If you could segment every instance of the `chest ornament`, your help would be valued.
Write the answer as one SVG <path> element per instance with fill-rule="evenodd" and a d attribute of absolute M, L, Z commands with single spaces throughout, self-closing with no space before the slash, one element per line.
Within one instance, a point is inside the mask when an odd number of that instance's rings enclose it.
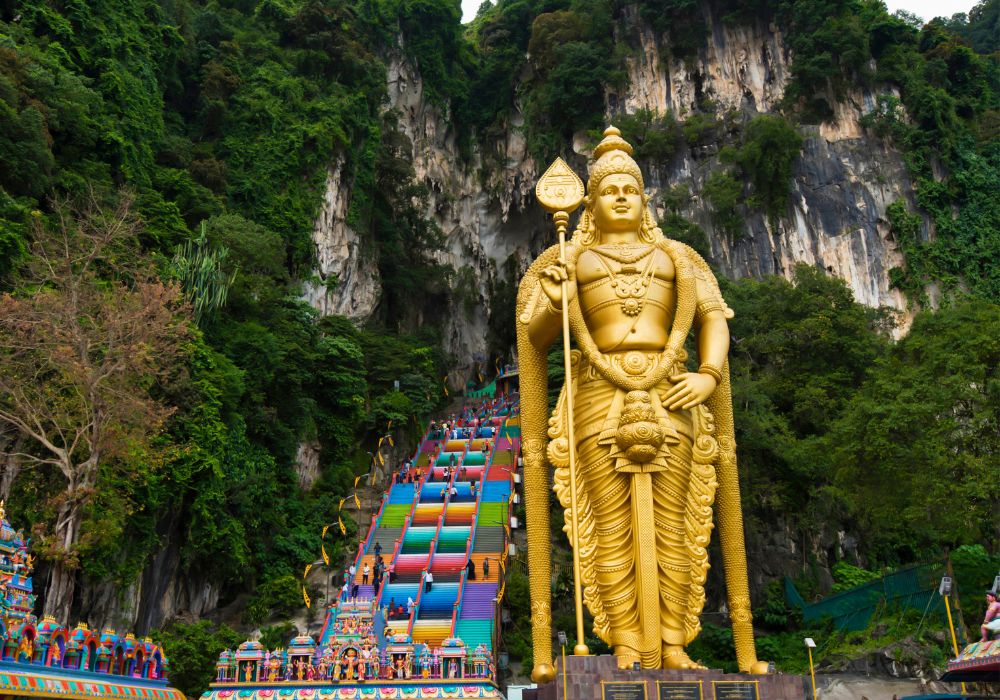
<path fill-rule="evenodd" d="M 592 250 L 608 274 L 611 287 L 619 300 L 622 312 L 628 316 L 635 317 L 641 313 L 653 274 L 655 258 L 652 254 L 653 246 L 628 247 L 610 246 L 600 246 Z M 620 263 L 619 269 L 615 272 L 610 261 Z M 634 264 L 649 258 L 641 269 Z"/>

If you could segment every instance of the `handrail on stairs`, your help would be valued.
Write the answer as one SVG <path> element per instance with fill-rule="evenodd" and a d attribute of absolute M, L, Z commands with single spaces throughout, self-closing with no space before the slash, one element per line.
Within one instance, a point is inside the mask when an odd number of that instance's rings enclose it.
<path fill-rule="evenodd" d="M 464 568 L 460 574 L 458 593 L 454 604 L 449 637 L 450 636 L 455 638 L 457 622 L 460 617 L 464 593 L 464 588 L 468 574 Z"/>
<path fill-rule="evenodd" d="M 380 586 L 375 598 L 376 607 L 381 607 L 381 602 L 386 585 L 385 584 L 390 582 L 390 569 L 394 569 L 397 560 L 402 550 L 404 538 L 410 524 L 413 513 L 413 506 L 411 503 L 411 513 L 404 517 L 404 523 L 399 538 L 395 541 L 393 553 L 389 564 L 386 568 L 385 579 L 385 583 Z"/>

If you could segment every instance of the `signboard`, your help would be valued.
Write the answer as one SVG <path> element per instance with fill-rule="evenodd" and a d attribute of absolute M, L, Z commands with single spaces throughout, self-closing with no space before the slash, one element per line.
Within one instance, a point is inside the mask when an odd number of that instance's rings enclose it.
<path fill-rule="evenodd" d="M 658 700 L 703 700 L 703 692 L 702 681 L 658 681 Z"/>
<path fill-rule="evenodd" d="M 713 681 L 713 686 L 714 700 L 759 700 L 758 681 Z"/>
<path fill-rule="evenodd" d="M 627 682 L 610 682 L 602 681 L 602 700 L 646 700 L 646 683 L 643 681 Z"/>

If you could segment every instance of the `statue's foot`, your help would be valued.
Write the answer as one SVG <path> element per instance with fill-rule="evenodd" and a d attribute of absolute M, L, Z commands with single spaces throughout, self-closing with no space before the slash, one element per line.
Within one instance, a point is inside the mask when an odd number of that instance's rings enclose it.
<path fill-rule="evenodd" d="M 682 646 L 676 645 L 664 645 L 662 656 L 662 667 L 666 669 L 679 670 L 704 669 L 707 668 L 691 660 Z"/>
<path fill-rule="evenodd" d="M 617 658 L 617 668 L 620 670 L 631 670 L 636 662 L 641 662 L 641 657 L 637 651 L 629 647 L 623 645 L 615 646 L 615 655 Z"/>

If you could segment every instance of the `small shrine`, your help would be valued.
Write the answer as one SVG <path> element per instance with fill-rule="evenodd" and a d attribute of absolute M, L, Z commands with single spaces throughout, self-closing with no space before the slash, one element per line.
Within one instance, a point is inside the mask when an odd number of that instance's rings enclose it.
<path fill-rule="evenodd" d="M 455 637 L 451 637 L 444 640 L 440 649 L 441 665 L 441 674 L 443 678 L 452 679 L 465 678 L 466 645 L 461 639 Z"/>
<path fill-rule="evenodd" d="M 485 644 L 480 643 L 475 649 L 472 654 L 472 676 L 480 678 L 491 677 L 494 673 L 492 656 Z"/>
<path fill-rule="evenodd" d="M 288 646 L 286 663 L 291 666 L 294 679 L 300 681 L 310 681 L 315 680 L 315 667 L 313 663 L 317 648 L 316 642 L 310 637 L 306 635 L 301 635 L 294 638 Z"/>
<path fill-rule="evenodd" d="M 404 633 L 394 634 L 386 647 L 387 664 L 391 673 L 391 678 L 400 679 L 410 679 L 413 673 L 414 655 L 414 646 L 408 634 Z"/>
<path fill-rule="evenodd" d="M 247 640 L 239 645 L 235 653 L 235 659 L 237 674 L 237 682 L 248 683 L 262 681 L 262 671 L 265 659 L 265 649 L 261 643 L 253 640 Z"/>

